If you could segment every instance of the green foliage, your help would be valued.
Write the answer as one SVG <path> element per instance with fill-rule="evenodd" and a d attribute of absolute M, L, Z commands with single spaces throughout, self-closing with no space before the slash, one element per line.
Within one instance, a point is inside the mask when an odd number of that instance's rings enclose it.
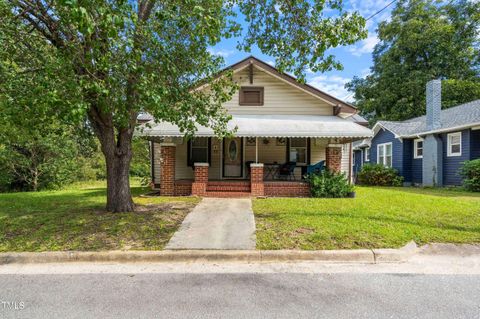
<path fill-rule="evenodd" d="M 219 137 L 233 133 L 227 127 L 230 116 L 223 107 L 223 103 L 231 99 L 237 88 L 229 71 L 219 74 L 225 60 L 207 50 L 226 37 L 242 36 L 237 48 L 249 51 L 251 47 L 258 46 L 263 53 L 273 55 L 280 70 L 292 72 L 303 80 L 307 67 L 315 71 L 342 68 L 332 55 L 326 54 L 327 50 L 340 45 L 351 44 L 366 36 L 364 19 L 356 12 L 344 12 L 341 1 L 334 0 L 266 1 L 216 0 L 188 1 L 108 1 L 104 0 L 84 1 L 51 0 L 47 1 L 0 1 L 0 101 L 6 109 L 17 109 L 17 114 L 33 106 L 40 115 L 57 116 L 63 124 L 70 123 L 76 125 L 87 122 L 97 137 L 106 160 L 108 188 L 107 208 L 113 211 L 130 211 L 134 207 L 129 195 L 128 181 L 123 177 L 129 172 L 133 137 L 139 112 L 148 112 L 158 121 L 166 121 L 176 125 L 187 135 L 194 135 L 197 125 L 210 126 Z M 246 19 L 246 25 L 234 20 L 240 12 Z"/>
<path fill-rule="evenodd" d="M 463 164 L 461 170 L 461 175 L 463 178 L 463 183 L 466 189 L 476 192 L 480 192 L 480 159 L 475 159 L 477 160 L 465 161 Z"/>
<path fill-rule="evenodd" d="M 142 186 L 148 186 L 151 181 L 151 170 L 149 147 L 149 143 L 147 140 L 140 138 L 134 138 L 132 142 L 132 149 L 133 155 L 132 159 L 130 172 L 130 176 L 135 177 L 140 177 Z"/>
<path fill-rule="evenodd" d="M 311 174 L 307 176 L 307 180 L 310 185 L 310 190 L 312 197 L 321 198 L 338 198 L 347 197 L 350 193 L 354 191 L 354 187 L 348 181 L 344 173 L 339 173 L 325 169 L 318 173 Z"/>
<path fill-rule="evenodd" d="M 425 85 L 430 80 L 440 78 L 444 79 L 442 97 L 443 107 L 450 107 L 480 98 L 480 43 L 479 39 L 480 17 L 480 2 L 468 0 L 453 1 L 443 4 L 426 0 L 400 0 L 393 11 L 391 20 L 380 23 L 377 34 L 380 41 L 375 47 L 373 54 L 374 65 L 371 69 L 371 74 L 364 79 L 356 77 L 345 86 L 355 94 L 356 103 L 363 115 L 368 116 L 371 122 L 378 120 L 404 120 L 425 114 Z"/>
<path fill-rule="evenodd" d="M 357 175 L 358 183 L 362 185 L 381 186 L 402 186 L 403 181 L 403 177 L 398 175 L 398 171 L 393 168 L 386 167 L 380 164 L 365 164 Z"/>
<path fill-rule="evenodd" d="M 419 245 L 430 243 L 480 243 L 480 216 L 479 212 L 480 202 L 480 193 L 465 192 L 459 189 L 404 187 L 371 187 L 357 186 L 355 199 L 293 198 L 273 198 L 253 200 L 253 209 L 255 216 L 257 249 L 306 249 L 311 250 L 334 249 L 383 248 L 399 248 L 413 240 Z"/>

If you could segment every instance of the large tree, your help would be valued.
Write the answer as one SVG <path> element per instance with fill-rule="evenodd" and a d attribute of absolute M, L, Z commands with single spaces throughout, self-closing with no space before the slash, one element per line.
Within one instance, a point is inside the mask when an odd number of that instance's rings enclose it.
<path fill-rule="evenodd" d="M 19 75 L 15 82 L 0 88 L 1 98 L 14 108 L 17 93 L 30 94 L 19 89 L 23 84 L 35 87 L 35 92 L 43 92 L 38 98 L 43 102 L 31 107 L 44 107 L 47 112 L 56 112 L 64 121 L 77 120 L 85 115 L 100 142 L 106 160 L 107 180 L 107 211 L 134 211 L 129 184 L 129 168 L 132 155 L 132 141 L 138 112 L 148 112 L 156 119 L 175 123 L 188 135 L 194 134 L 196 123 L 212 127 L 219 136 L 227 134 L 228 115 L 221 105 L 235 93 L 236 86 L 228 72 L 221 77 L 216 76 L 223 63 L 222 59 L 209 53 L 208 48 L 226 37 L 242 36 L 237 48 L 248 51 L 254 45 L 264 53 L 275 57 L 280 69 L 291 72 L 303 79 L 305 70 L 323 71 L 342 66 L 333 56 L 326 54 L 326 50 L 334 46 L 351 44 L 365 36 L 364 19 L 357 13 L 346 13 L 340 0 L 250 0 L 175 0 L 0 0 L 0 59 L 5 71 Z M 194 89 L 199 80 L 209 84 L 208 90 Z M 245 31 L 238 22 L 240 16 L 246 20 Z M 42 74 L 31 79 L 30 73 Z"/>
<path fill-rule="evenodd" d="M 355 93 L 356 103 L 363 115 L 369 117 L 372 122 L 379 119 L 402 120 L 425 114 L 425 83 L 432 79 L 444 78 L 443 106 L 448 107 L 480 97 L 480 40 L 479 36 L 480 24 L 480 2 L 464 0 L 443 3 L 427 0 L 400 0 L 393 11 L 391 20 L 378 24 L 378 37 L 380 41 L 374 48 L 372 73 L 365 78 L 354 78 L 346 87 Z"/>

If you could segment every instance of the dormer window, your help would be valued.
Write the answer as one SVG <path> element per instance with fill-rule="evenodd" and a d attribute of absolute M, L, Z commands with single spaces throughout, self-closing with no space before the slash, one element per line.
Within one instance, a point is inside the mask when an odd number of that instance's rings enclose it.
<path fill-rule="evenodd" d="M 242 87 L 240 88 L 239 97 L 239 105 L 250 106 L 262 106 L 264 103 L 264 88 L 262 87 Z"/>

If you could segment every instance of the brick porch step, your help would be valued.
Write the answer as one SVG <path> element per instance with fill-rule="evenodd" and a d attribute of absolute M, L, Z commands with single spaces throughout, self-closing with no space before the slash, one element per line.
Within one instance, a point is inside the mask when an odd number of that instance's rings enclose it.
<path fill-rule="evenodd" d="M 250 192 L 250 182 L 240 181 L 209 181 L 207 185 L 207 191 L 218 192 Z"/>
<path fill-rule="evenodd" d="M 208 183 L 207 187 L 207 191 L 218 192 L 250 192 L 250 185 L 209 185 Z"/>
<path fill-rule="evenodd" d="M 251 196 L 251 193 L 249 192 L 239 192 L 231 191 L 227 192 L 223 191 L 217 192 L 219 191 L 207 191 L 205 195 L 205 197 L 209 197 L 228 198 L 249 197 Z"/>

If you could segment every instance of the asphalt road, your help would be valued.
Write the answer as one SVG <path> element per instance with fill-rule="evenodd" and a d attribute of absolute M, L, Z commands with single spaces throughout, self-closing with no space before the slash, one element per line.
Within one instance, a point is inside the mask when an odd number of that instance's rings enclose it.
<path fill-rule="evenodd" d="M 480 318 L 480 274 L 465 275 L 362 273 L 296 273 L 292 272 L 276 273 L 172 273 L 134 273 L 20 274 L 0 274 L 0 318 L 290 318 L 436 318 Z M 15 302 L 19 310 L 11 309 Z"/>

